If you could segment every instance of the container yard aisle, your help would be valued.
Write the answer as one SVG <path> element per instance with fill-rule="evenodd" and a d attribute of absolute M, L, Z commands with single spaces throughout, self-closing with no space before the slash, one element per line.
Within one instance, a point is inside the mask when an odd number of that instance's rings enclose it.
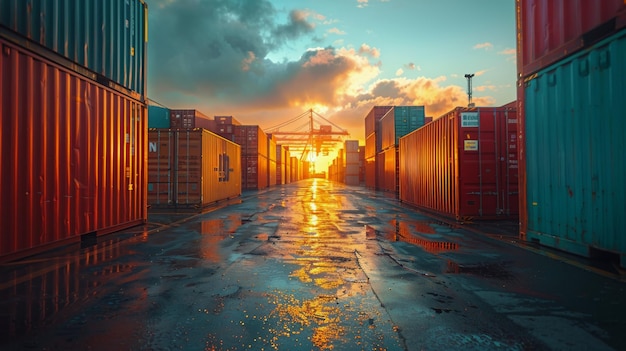
<path fill-rule="evenodd" d="M 511 244 L 517 237 L 503 233 L 493 236 L 476 233 L 486 227 L 450 225 L 406 207 L 385 194 L 319 179 L 309 179 L 259 192 L 246 191 L 242 198 L 201 214 L 150 214 L 148 224 L 99 238 L 99 242 L 89 246 L 67 248 L 2 265 L 0 292 L 0 350 L 347 350 L 566 350 L 626 350 L 626 308 L 624 274 L 599 272 L 568 263 L 562 256 L 542 254 Z"/>

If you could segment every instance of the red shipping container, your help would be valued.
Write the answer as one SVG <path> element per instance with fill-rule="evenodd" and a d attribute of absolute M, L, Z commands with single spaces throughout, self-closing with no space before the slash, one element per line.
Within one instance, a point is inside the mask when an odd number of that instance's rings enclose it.
<path fill-rule="evenodd" d="M 376 189 L 376 156 L 373 157 L 365 158 L 365 183 L 366 187 L 372 189 Z"/>
<path fill-rule="evenodd" d="M 186 129 L 203 128 L 209 130 L 215 130 L 215 122 L 207 116 L 203 114 L 199 111 L 194 109 L 178 109 L 176 110 L 170 110 L 170 127 L 173 129 Z"/>
<path fill-rule="evenodd" d="M 0 178 L 0 225 L 2 232 L 0 243 L 0 256 L 2 260 L 21 257 L 55 246 L 127 228 L 146 222 L 146 153 L 147 109 L 145 104 L 81 76 L 55 63 L 0 38 L 0 114 L 0 163 L 3 167 Z"/>
<path fill-rule="evenodd" d="M 515 108 L 486 108 L 482 107 L 473 109 L 457 108 L 419 129 L 400 139 L 399 161 L 399 196 L 401 201 L 447 216 L 462 220 L 469 218 L 484 219 L 503 218 L 516 218 L 518 213 L 517 113 Z"/>
<path fill-rule="evenodd" d="M 382 118 L 393 106 L 374 106 L 368 113 L 365 118 L 365 135 L 368 136 L 378 131 L 378 123 Z"/>
<path fill-rule="evenodd" d="M 266 188 L 269 186 L 268 179 L 268 159 L 264 155 L 259 154 L 255 155 L 242 155 L 241 159 L 242 173 L 242 188 L 246 190 L 258 190 Z"/>
<path fill-rule="evenodd" d="M 377 174 L 379 177 L 377 190 L 381 190 L 387 192 L 394 192 L 397 196 L 398 188 L 397 190 L 398 182 L 398 147 L 393 147 L 384 151 L 379 154 L 379 160 L 381 161 L 378 165 L 378 170 Z"/>
<path fill-rule="evenodd" d="M 265 132 L 257 125 L 238 125 L 233 127 L 234 137 L 233 141 L 242 146 L 241 147 L 242 155 L 253 156 L 260 154 L 267 158 L 268 158 L 268 138 Z"/>
<path fill-rule="evenodd" d="M 626 2 L 621 0 L 516 0 L 517 28 L 517 53 L 518 75 L 523 78 L 564 58 L 579 50 L 588 46 L 616 32 L 626 25 Z"/>

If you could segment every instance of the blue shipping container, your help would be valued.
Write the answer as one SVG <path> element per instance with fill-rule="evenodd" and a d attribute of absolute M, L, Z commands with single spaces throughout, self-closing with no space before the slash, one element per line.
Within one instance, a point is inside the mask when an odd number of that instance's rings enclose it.
<path fill-rule="evenodd" d="M 383 151 L 389 148 L 398 146 L 400 138 L 421 127 L 425 124 L 425 106 L 394 106 L 381 118 L 379 131 L 380 135 L 380 149 L 377 149 L 377 152 Z"/>
<path fill-rule="evenodd" d="M 8 39 L 33 49 L 32 41 L 47 48 L 127 89 L 144 96 L 146 85 L 147 6 L 143 0 L 0 0 L 0 32 Z M 10 32 L 18 33 L 13 37 Z"/>
<path fill-rule="evenodd" d="M 626 148 L 624 106 L 626 97 L 626 29 L 586 50 L 569 57 L 526 79 L 524 91 L 525 115 L 520 115 L 525 137 L 525 156 L 526 182 L 521 184 L 521 196 L 525 196 L 526 209 L 522 208 L 522 233 L 528 241 L 537 241 L 545 245 L 592 258 L 597 251 L 615 254 L 621 256 L 621 266 L 626 266 L 626 169 Z"/>
<path fill-rule="evenodd" d="M 170 128 L 170 110 L 164 107 L 151 105 L 148 105 L 148 128 Z"/>

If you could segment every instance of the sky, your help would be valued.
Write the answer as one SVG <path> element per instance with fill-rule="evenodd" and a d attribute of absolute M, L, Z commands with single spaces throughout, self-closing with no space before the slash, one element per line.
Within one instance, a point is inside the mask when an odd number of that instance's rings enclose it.
<path fill-rule="evenodd" d="M 311 109 L 350 133 L 349 139 L 365 141 L 364 118 L 374 105 L 424 105 L 427 115 L 436 118 L 457 106 L 466 106 L 468 102 L 466 74 L 473 73 L 473 102 L 478 106 L 501 106 L 516 99 L 515 24 L 515 1 L 509 0 L 147 0 L 149 16 L 148 65 L 148 98 L 172 109 L 196 109 L 209 116 L 231 115 L 244 124 L 258 125 L 266 129 L 290 120 Z"/>

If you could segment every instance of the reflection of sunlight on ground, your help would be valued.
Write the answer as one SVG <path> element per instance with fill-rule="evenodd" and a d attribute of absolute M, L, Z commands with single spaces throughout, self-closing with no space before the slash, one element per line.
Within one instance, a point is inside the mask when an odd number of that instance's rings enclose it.
<path fill-rule="evenodd" d="M 272 313 L 279 321 L 274 331 L 275 337 L 273 345 L 279 346 L 281 337 L 299 335 L 305 327 L 312 327 L 312 335 L 300 336 L 305 337 L 319 349 L 332 349 L 344 341 L 346 333 L 359 334 L 356 330 L 347 331 L 345 326 L 359 316 L 349 314 L 354 312 L 350 306 L 356 296 L 364 296 L 369 288 L 367 278 L 359 268 L 354 251 L 364 250 L 365 240 L 365 232 L 346 232 L 339 229 L 347 226 L 342 215 L 346 210 L 341 207 L 341 196 L 329 192 L 329 183 L 313 180 L 310 187 L 301 193 L 297 199 L 301 204 L 278 227 L 281 239 L 276 242 L 278 252 L 290 252 L 294 254 L 290 259 L 282 256 L 286 263 L 298 265 L 288 276 L 311 288 L 310 292 L 318 297 L 307 299 L 290 294 L 278 292 L 267 297 L 276 307 Z M 343 299 L 340 306 L 339 298 Z"/>

